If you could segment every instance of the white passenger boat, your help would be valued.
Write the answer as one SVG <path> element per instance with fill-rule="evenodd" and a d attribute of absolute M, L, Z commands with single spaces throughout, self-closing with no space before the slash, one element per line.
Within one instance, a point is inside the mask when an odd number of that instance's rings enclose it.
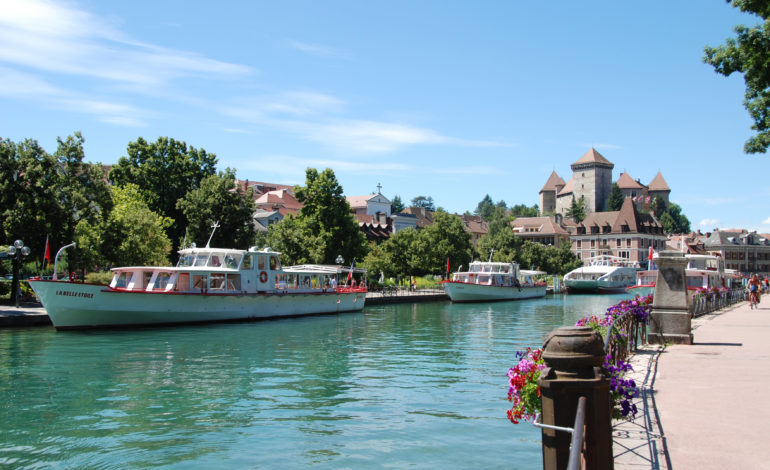
<path fill-rule="evenodd" d="M 365 281 L 356 287 L 354 281 L 360 281 L 366 271 L 335 266 L 295 266 L 282 269 L 277 251 L 252 249 L 244 250 L 193 247 L 179 251 L 180 257 L 176 267 L 158 267 L 150 266 L 113 268 L 114 276 L 109 286 L 60 281 L 30 280 L 31 285 L 57 329 L 70 329 L 247 320 L 266 318 L 357 311 L 364 307 L 366 292 Z"/>
<path fill-rule="evenodd" d="M 693 291 L 701 289 L 722 288 L 720 287 L 732 288 L 735 280 L 740 277 L 735 271 L 724 269 L 724 264 L 720 256 L 695 254 L 685 254 L 688 262 L 685 270 L 687 289 Z M 636 285 L 629 287 L 628 292 L 637 295 L 644 296 L 654 293 L 658 270 L 653 270 L 638 271 Z M 652 258 L 657 258 L 657 252 Z"/>
<path fill-rule="evenodd" d="M 452 280 L 442 281 L 443 288 L 453 302 L 477 302 L 527 299 L 544 297 L 546 293 L 546 281 L 537 281 L 536 276 L 547 274 L 541 271 L 520 270 L 517 263 L 491 262 L 485 262 L 475 261 L 470 264 L 468 271 L 460 271 L 453 273 Z"/>
<path fill-rule="evenodd" d="M 605 255 L 586 259 L 584 266 L 571 271 L 564 276 L 564 283 L 569 293 L 611 293 L 624 292 L 626 288 L 636 283 L 639 264 L 626 259 Z"/>

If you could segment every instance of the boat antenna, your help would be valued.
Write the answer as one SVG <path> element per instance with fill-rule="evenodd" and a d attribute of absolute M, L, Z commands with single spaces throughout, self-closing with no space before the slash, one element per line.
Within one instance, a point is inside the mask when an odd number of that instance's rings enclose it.
<path fill-rule="evenodd" d="M 489 260 L 487 261 L 491 262 L 492 260 L 493 255 L 494 251 L 494 249 L 491 249 L 490 252 Z"/>
<path fill-rule="evenodd" d="M 206 248 L 209 248 L 209 245 L 214 233 L 219 226 L 219 224 L 217 220 L 211 227 L 213 229 L 209 238 L 206 245 Z"/>

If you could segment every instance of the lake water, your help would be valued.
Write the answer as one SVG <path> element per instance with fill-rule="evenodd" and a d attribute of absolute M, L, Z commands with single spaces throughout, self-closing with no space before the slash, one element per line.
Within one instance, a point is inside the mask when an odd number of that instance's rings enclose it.
<path fill-rule="evenodd" d="M 541 464 L 540 432 L 529 424 L 512 425 L 507 419 L 507 372 L 518 349 L 541 346 L 545 335 L 555 327 L 571 325 L 582 316 L 600 313 L 625 296 L 550 296 L 544 299 L 486 304 L 452 304 L 445 302 L 368 307 L 359 313 L 234 324 L 88 332 L 57 332 L 51 328 L 0 329 L 0 468 L 310 468 L 325 469 L 396 468 L 539 468 Z"/>

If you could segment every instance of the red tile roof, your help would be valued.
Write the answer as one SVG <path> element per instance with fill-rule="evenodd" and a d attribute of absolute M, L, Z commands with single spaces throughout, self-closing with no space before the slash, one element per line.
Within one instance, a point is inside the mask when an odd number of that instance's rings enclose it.
<path fill-rule="evenodd" d="M 627 173 L 623 172 L 619 177 L 617 183 L 618 187 L 622 189 L 642 189 L 644 188 L 641 184 L 636 181 Z"/>
<path fill-rule="evenodd" d="M 662 175 L 660 170 L 650 183 L 648 187 L 650 191 L 670 191 L 670 189 Z"/>
<path fill-rule="evenodd" d="M 587 152 L 579 159 L 572 165 L 580 164 L 591 163 L 598 163 L 614 167 L 614 165 L 593 148 L 592 148 Z"/>
<path fill-rule="evenodd" d="M 566 183 L 554 170 L 540 191 L 540 192 L 549 191 L 557 191 L 559 187 L 563 187 Z"/>

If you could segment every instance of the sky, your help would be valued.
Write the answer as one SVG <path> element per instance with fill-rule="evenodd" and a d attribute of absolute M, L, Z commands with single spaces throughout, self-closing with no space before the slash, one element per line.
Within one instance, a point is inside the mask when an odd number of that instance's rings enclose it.
<path fill-rule="evenodd" d="M 167 136 L 217 155 L 219 169 L 234 168 L 239 179 L 286 184 L 305 184 L 305 168 L 333 169 L 347 196 L 375 193 L 379 183 L 386 198 L 398 196 L 406 203 L 416 196 L 429 196 L 447 212 L 472 212 L 485 195 L 508 204 L 539 204 L 539 191 L 554 170 L 567 181 L 571 176 L 570 165 L 593 147 L 614 164 L 613 181 L 624 171 L 647 185 L 660 170 L 694 230 L 740 228 L 770 233 L 770 164 L 766 155 L 745 155 L 742 146 L 752 134 L 750 117 L 742 105 L 745 87 L 742 75 L 723 77 L 702 61 L 704 45 L 720 46 L 738 24 L 755 25 L 760 19 L 740 12 L 722 0 L 658 2 L 558 2 L 421 0 L 417 1 L 133 1 L 129 2 L 0 0 L 0 137 L 17 142 L 33 138 L 52 154 L 58 138 L 82 132 L 87 161 L 115 164 L 132 141 Z"/>

